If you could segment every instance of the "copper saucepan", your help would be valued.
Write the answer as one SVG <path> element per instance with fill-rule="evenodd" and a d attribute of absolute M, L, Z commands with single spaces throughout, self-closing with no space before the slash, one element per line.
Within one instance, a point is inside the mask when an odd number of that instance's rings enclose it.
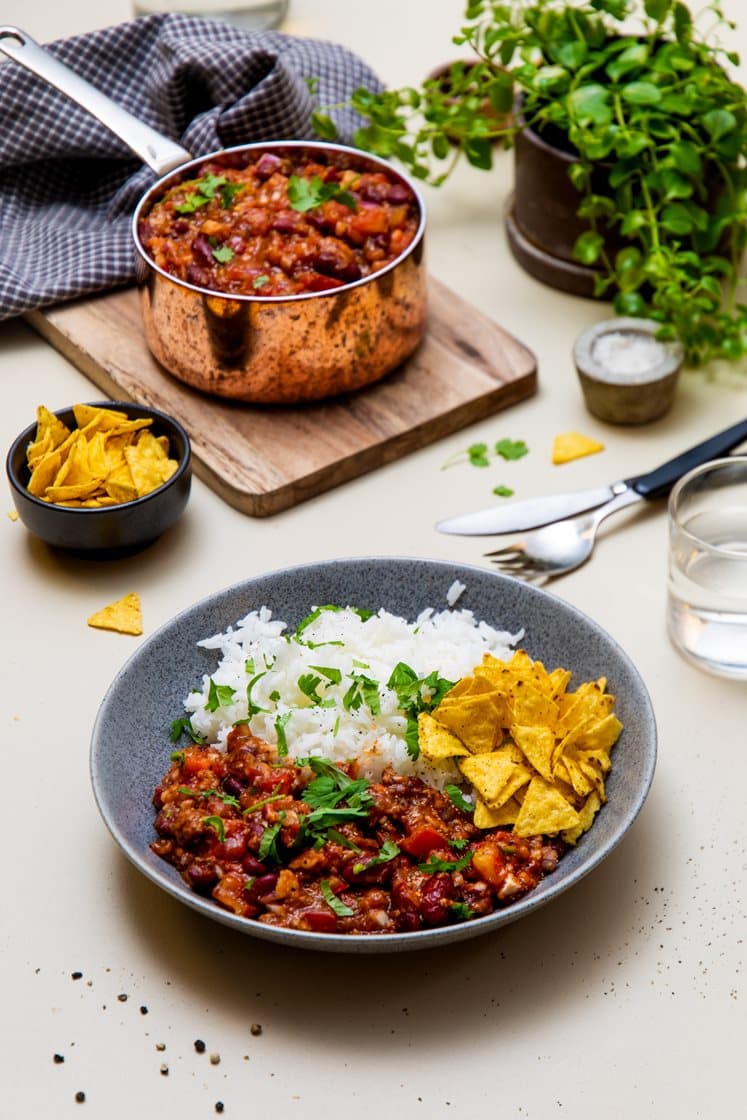
<path fill-rule="evenodd" d="M 153 356 L 175 377 L 199 390 L 229 398 L 258 403 L 293 403 L 341 394 L 375 382 L 403 362 L 418 346 L 426 325 L 426 276 L 423 257 L 425 222 L 424 202 L 412 183 L 383 160 L 340 145 L 301 141 L 250 144 L 210 153 L 196 159 L 182 147 L 144 124 L 57 60 L 19 28 L 0 25 L 0 52 L 33 72 L 73 100 L 124 141 L 160 177 L 139 201 L 132 223 L 146 339 Z M 415 237 L 404 253 L 377 273 L 332 290 L 291 296 L 223 295 L 172 277 L 150 260 L 138 237 L 138 223 L 161 195 L 184 179 L 199 176 L 201 166 L 209 162 L 240 167 L 242 154 L 254 157 L 265 150 L 279 154 L 295 149 L 343 153 L 354 170 L 385 170 L 388 176 L 406 184 L 414 194 L 421 216 Z"/>

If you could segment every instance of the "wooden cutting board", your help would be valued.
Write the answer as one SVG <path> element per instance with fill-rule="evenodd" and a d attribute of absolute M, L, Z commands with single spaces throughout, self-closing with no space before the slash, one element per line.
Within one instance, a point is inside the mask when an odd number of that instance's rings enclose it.
<path fill-rule="evenodd" d="M 137 290 L 128 289 L 27 314 L 29 323 L 113 400 L 130 400 L 156 407 L 179 419 L 192 440 L 195 473 L 232 506 L 255 517 L 276 513 L 409 453 L 531 395 L 537 387 L 537 360 L 528 348 L 433 277 L 429 289 L 429 323 L 424 339 L 415 354 L 400 368 L 376 384 L 343 398 L 299 406 L 255 406 L 206 396 L 174 379 L 152 358 L 144 340 Z"/>

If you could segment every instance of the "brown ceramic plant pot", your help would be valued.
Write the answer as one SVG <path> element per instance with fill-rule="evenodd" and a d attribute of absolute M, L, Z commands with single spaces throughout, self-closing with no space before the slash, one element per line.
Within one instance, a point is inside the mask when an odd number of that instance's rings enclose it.
<path fill-rule="evenodd" d="M 514 155 L 514 189 L 506 214 L 506 229 L 510 248 L 514 257 L 525 271 L 547 285 L 578 296 L 593 298 L 597 271 L 574 260 L 572 250 L 577 237 L 591 228 L 589 223 L 576 215 L 582 198 L 569 177 L 569 167 L 578 160 L 572 152 L 540 135 L 526 126 L 515 136 Z M 606 242 L 613 250 L 619 246 L 607 231 Z M 604 194 L 604 168 L 598 172 L 601 190 Z"/>

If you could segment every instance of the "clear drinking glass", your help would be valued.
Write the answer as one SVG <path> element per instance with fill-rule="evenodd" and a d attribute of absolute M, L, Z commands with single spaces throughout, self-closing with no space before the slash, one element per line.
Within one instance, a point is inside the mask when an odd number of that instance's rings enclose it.
<path fill-rule="evenodd" d="M 134 0 L 134 15 L 147 15 L 166 12 L 176 12 L 226 20 L 247 31 L 259 31 L 279 27 L 288 12 L 288 0 Z"/>
<path fill-rule="evenodd" d="M 747 680 L 747 456 L 732 456 L 705 464 L 689 472 L 673 488 L 669 501 L 669 567 L 667 625 L 672 642 L 691 663 L 713 674 Z"/>

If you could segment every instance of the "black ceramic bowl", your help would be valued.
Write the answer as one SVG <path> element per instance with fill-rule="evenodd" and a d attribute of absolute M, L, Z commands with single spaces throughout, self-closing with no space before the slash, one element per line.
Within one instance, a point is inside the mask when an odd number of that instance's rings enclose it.
<path fill-rule="evenodd" d="M 169 455 L 178 461 L 178 468 L 163 486 L 136 500 L 99 508 L 72 508 L 52 504 L 30 494 L 27 488 L 30 476 L 26 460 L 26 450 L 36 433 L 36 422 L 30 425 L 13 442 L 7 456 L 6 469 L 14 502 L 20 518 L 30 532 L 52 546 L 94 557 L 114 557 L 144 548 L 176 522 L 186 506 L 191 487 L 191 446 L 186 432 L 176 420 L 156 409 L 128 402 L 97 401 L 90 404 L 122 411 L 131 419 L 152 418 L 151 430 L 155 436 L 166 435 L 169 441 Z M 73 407 L 56 411 L 55 415 L 72 429 L 76 426 Z"/>

